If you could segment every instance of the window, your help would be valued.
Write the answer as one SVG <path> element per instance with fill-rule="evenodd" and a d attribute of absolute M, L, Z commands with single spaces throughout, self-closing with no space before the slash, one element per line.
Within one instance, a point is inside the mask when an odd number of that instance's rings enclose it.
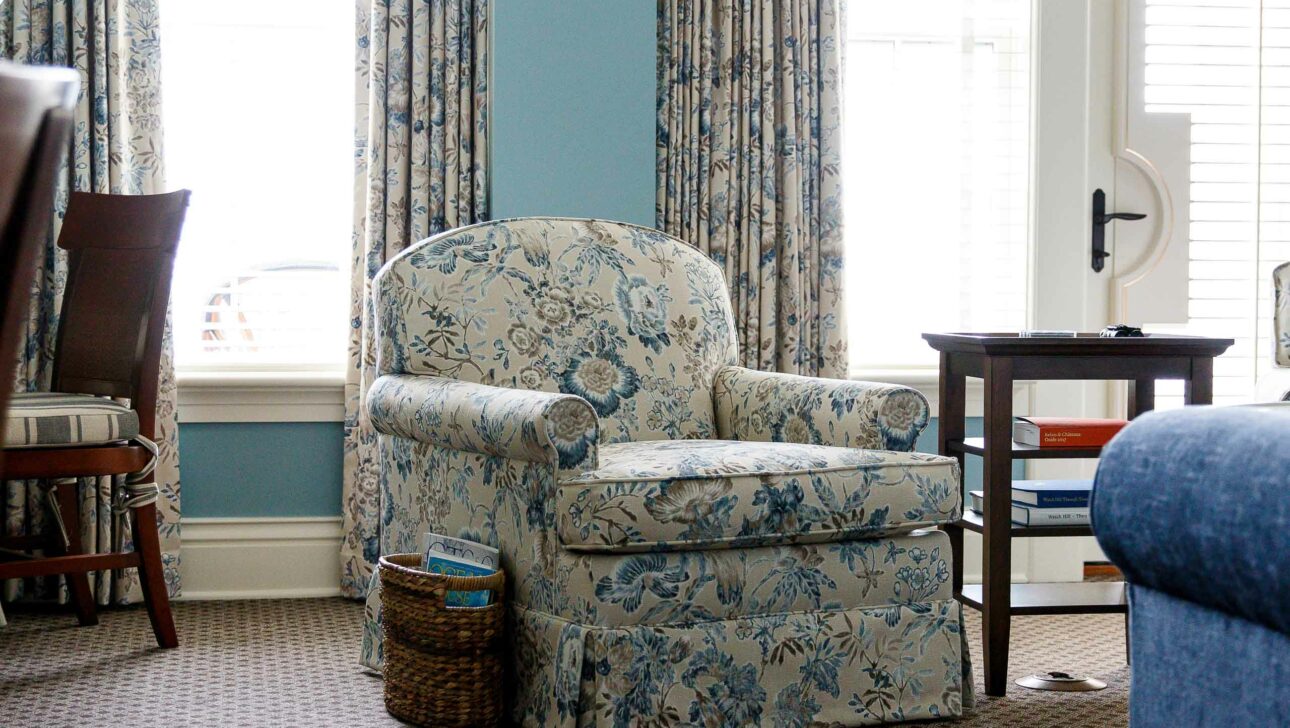
<path fill-rule="evenodd" d="M 353 4 L 304 0 L 222 0 L 218 2 L 163 0 L 165 148 L 168 186 L 194 191 L 175 270 L 172 301 L 176 359 L 180 369 L 340 369 L 345 356 L 353 182 Z"/>
<path fill-rule="evenodd" d="M 1188 333 L 1235 338 L 1235 345 L 1215 362 L 1214 403 L 1229 404 L 1259 399 L 1259 379 L 1271 370 L 1271 271 L 1277 264 L 1290 260 L 1290 3 L 1253 0 L 1226 0 L 1221 7 L 1204 7 L 1192 2 L 1148 0 L 1145 17 L 1145 100 L 1147 112 L 1189 113 L 1191 123 L 1190 170 L 1189 323 L 1182 329 Z M 1181 404 L 1181 385 L 1161 382 L 1161 406 Z"/>
<path fill-rule="evenodd" d="M 919 335 L 926 330 L 1018 330 L 1026 324 L 1030 98 L 1030 0 L 893 0 L 849 5 L 844 81 L 843 152 L 847 269 L 847 309 L 852 370 L 933 366 L 936 356 Z"/>

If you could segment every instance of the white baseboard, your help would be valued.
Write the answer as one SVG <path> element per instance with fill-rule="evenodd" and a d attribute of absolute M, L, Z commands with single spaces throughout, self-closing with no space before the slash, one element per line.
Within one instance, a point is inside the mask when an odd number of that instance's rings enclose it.
<path fill-rule="evenodd" d="M 181 521 L 181 560 L 182 600 L 192 601 L 209 600 L 331 597 L 339 595 L 341 518 L 186 518 Z"/>
<path fill-rule="evenodd" d="M 983 579 L 981 572 L 965 572 L 963 578 L 965 584 L 981 584 Z M 1030 581 L 1029 577 L 1026 573 L 1014 571 L 1011 576 L 1011 581 L 1013 584 L 1026 583 Z"/>
<path fill-rule="evenodd" d="M 181 560 L 182 600 L 193 601 L 242 599 L 311 598 L 339 596 L 341 518 L 186 518 L 182 520 L 182 555 Z M 981 584 L 979 547 L 966 549 L 964 583 Z M 1031 580 L 1025 569 L 1012 573 L 1012 583 L 1024 583 Z"/>

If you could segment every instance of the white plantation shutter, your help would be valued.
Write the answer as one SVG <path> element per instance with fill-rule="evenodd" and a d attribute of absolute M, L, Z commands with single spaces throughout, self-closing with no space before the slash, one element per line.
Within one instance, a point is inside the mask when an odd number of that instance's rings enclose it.
<path fill-rule="evenodd" d="M 1030 101 L 1030 0 L 871 0 L 848 5 L 844 80 L 843 157 L 846 252 L 846 295 L 852 369 L 857 371 L 935 365 L 935 354 L 920 338 L 921 331 L 954 330 L 1017 330 L 1026 324 Z"/>
<path fill-rule="evenodd" d="M 1145 0 L 1145 99 L 1147 112 L 1178 112 L 1191 114 L 1191 140 L 1189 290 L 1189 322 L 1182 330 L 1191 333 L 1235 338 L 1236 344 L 1215 363 L 1215 404 L 1229 404 L 1255 400 L 1259 394 L 1259 379 L 1271 369 L 1271 272 L 1275 266 L 1290 259 L 1290 0 Z M 1181 405 L 1181 383 L 1161 383 L 1162 406 Z"/>

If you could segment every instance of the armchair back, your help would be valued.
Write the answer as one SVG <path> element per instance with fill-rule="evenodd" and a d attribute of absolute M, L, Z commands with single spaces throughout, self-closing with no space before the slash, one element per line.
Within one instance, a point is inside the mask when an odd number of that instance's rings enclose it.
<path fill-rule="evenodd" d="M 1274 301 L 1273 322 L 1273 329 L 1274 365 L 1280 367 L 1290 367 L 1290 261 L 1276 267 L 1273 272 Z"/>
<path fill-rule="evenodd" d="M 389 262 L 375 278 L 378 374 L 422 374 L 505 387 L 574 394 L 587 399 L 599 417 L 602 442 L 717 437 L 712 392 L 717 369 L 737 362 L 737 345 L 727 289 L 720 268 L 695 248 L 654 229 L 600 220 L 543 217 L 498 220 L 449 231 L 418 243 Z"/>

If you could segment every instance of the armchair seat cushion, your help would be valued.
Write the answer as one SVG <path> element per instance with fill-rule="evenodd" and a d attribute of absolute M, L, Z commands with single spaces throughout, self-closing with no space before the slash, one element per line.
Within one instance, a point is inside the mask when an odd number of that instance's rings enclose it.
<path fill-rule="evenodd" d="M 39 392 L 14 394 L 5 420 L 3 448 L 26 448 L 47 446 L 103 444 L 131 439 L 139 434 L 139 419 L 137 413 L 125 405 L 113 400 L 90 395 Z"/>
<path fill-rule="evenodd" d="M 601 445 L 598 469 L 561 482 L 558 489 L 558 535 L 563 546 L 571 551 L 604 552 L 672 551 L 840 541 L 885 536 L 958 520 L 961 509 L 957 460 L 928 454 L 853 449 L 805 444 L 702 440 L 632 442 Z"/>

